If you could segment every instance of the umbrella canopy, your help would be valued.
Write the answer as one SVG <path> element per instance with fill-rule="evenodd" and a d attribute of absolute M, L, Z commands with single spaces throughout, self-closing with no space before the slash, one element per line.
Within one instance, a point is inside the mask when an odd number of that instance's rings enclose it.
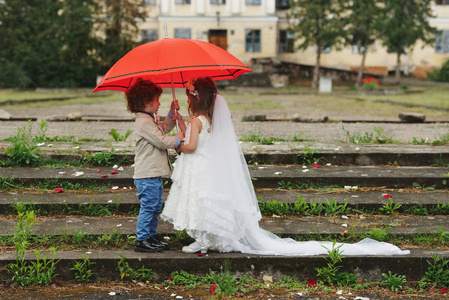
<path fill-rule="evenodd" d="M 126 91 L 129 87 L 133 85 L 138 78 L 149 79 L 155 83 L 162 87 L 185 87 L 185 83 L 192 77 L 199 77 L 208 76 L 215 80 L 235 79 L 240 75 L 246 72 L 253 72 L 248 67 L 235 57 L 225 50 L 217 46 L 207 42 L 195 40 L 172 38 L 164 38 L 164 39 L 144 44 L 135 48 L 129 52 L 118 61 L 111 68 L 101 80 L 93 92 L 105 90 L 111 90 Z"/>

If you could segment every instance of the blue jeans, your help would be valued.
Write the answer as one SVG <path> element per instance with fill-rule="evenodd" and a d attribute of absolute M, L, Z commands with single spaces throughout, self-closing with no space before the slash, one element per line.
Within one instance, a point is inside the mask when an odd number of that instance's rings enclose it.
<path fill-rule="evenodd" d="M 136 228 L 137 232 L 137 241 L 143 241 L 149 238 L 153 238 L 157 234 L 158 219 L 159 213 L 162 207 L 163 184 L 162 177 L 156 177 L 152 178 L 136 179 L 135 178 L 134 183 L 138 191 L 138 198 L 140 202 L 140 209 Z"/>

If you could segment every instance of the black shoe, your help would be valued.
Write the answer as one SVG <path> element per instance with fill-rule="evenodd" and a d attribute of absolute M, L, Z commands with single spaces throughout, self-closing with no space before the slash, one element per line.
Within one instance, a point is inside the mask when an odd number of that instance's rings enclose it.
<path fill-rule="evenodd" d="M 145 252 L 152 253 L 159 252 L 164 249 L 157 244 L 150 242 L 149 239 L 148 240 L 140 241 L 136 241 L 134 249 L 135 252 Z"/>
<path fill-rule="evenodd" d="M 163 250 L 168 250 L 170 248 L 169 244 L 163 241 L 159 236 L 154 236 L 156 237 L 150 238 L 147 241 L 153 244 L 159 245 Z"/>

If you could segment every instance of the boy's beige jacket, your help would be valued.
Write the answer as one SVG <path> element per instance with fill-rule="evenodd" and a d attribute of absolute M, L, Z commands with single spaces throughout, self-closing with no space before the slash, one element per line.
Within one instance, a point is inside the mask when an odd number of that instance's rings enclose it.
<path fill-rule="evenodd" d="M 133 179 L 138 179 L 156 177 L 169 175 L 171 170 L 171 165 L 169 161 L 167 149 L 174 148 L 176 144 L 176 138 L 173 136 L 166 136 L 165 134 L 170 132 L 177 123 L 168 117 L 158 125 L 150 115 L 138 112 L 136 113 L 135 126 L 136 143 L 135 152 L 135 166 Z"/>

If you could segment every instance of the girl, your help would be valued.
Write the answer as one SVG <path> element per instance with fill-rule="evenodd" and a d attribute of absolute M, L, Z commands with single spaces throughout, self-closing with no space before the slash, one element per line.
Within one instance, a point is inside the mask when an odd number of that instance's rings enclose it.
<path fill-rule="evenodd" d="M 334 247 L 339 247 L 343 255 L 382 255 L 409 254 L 406 250 L 402 251 L 394 245 L 367 239 L 354 244 L 335 244 L 331 242 L 319 242 L 315 241 L 297 242 L 288 238 L 283 239 L 260 228 L 258 223 L 261 216 L 248 168 L 234 131 L 231 115 L 225 100 L 218 94 L 214 82 L 209 78 L 192 79 L 187 85 L 186 92 L 188 98 L 189 110 L 192 120 L 187 128 L 185 140 L 177 149 L 183 153 L 178 158 L 172 177 L 173 183 L 162 214 L 162 218 L 171 222 L 176 230 L 185 230 L 196 241 L 190 245 L 183 247 L 182 251 L 187 253 L 206 252 L 213 249 L 222 252 L 237 251 L 250 254 L 299 256 L 306 255 L 323 255 Z"/>

